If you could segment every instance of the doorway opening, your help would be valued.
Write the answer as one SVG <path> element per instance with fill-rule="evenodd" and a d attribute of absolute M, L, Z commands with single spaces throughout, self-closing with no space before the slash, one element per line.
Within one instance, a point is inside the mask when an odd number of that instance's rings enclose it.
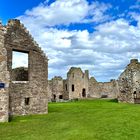
<path fill-rule="evenodd" d="M 84 87 L 82 90 L 82 97 L 86 97 L 86 89 Z"/>

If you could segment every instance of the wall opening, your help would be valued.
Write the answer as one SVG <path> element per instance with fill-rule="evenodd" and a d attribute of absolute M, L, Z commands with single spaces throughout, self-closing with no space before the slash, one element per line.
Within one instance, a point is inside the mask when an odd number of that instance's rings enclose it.
<path fill-rule="evenodd" d="M 29 105 L 30 99 L 28 96 L 26 99 L 25 97 L 25 105 Z"/>
<path fill-rule="evenodd" d="M 56 95 L 54 93 L 53 97 L 55 101 L 56 99 Z"/>
<path fill-rule="evenodd" d="M 137 95 L 135 90 L 133 94 L 135 99 L 137 98 Z"/>
<path fill-rule="evenodd" d="M 72 83 L 72 91 L 74 91 L 74 85 Z"/>
<path fill-rule="evenodd" d="M 86 97 L 86 90 L 87 89 L 83 88 L 82 93 L 82 97 Z"/>
<path fill-rule="evenodd" d="M 66 92 L 67 90 L 67 83 L 65 86 Z"/>
<path fill-rule="evenodd" d="M 12 81 L 27 81 L 29 80 L 28 76 L 29 78 L 29 72 L 28 68 L 29 62 L 28 64 L 29 59 L 29 55 L 28 52 L 22 52 L 14 50 L 12 52 L 12 70 L 11 77 Z"/>
<path fill-rule="evenodd" d="M 108 98 L 108 95 L 104 94 L 100 96 L 102 97 L 100 98 Z"/>
<path fill-rule="evenodd" d="M 63 99 L 63 95 L 59 95 L 59 99 Z"/>

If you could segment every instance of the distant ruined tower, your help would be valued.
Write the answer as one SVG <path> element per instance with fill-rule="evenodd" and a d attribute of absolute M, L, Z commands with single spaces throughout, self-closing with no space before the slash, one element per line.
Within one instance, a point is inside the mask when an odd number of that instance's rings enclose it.
<path fill-rule="evenodd" d="M 88 97 L 89 91 L 88 92 L 88 88 L 89 74 L 87 69 L 84 74 L 80 68 L 72 67 L 67 74 L 67 88 L 69 96 L 69 99 L 81 98 L 85 98 Z"/>

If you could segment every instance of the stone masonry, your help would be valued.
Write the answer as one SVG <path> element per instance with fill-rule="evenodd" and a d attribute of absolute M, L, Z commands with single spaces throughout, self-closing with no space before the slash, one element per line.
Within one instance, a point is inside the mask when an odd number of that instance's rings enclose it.
<path fill-rule="evenodd" d="M 48 111 L 47 89 L 48 69 L 48 60 L 47 58 L 41 49 L 38 45 L 33 39 L 25 27 L 21 24 L 19 20 L 13 19 L 15 20 L 9 20 L 7 25 L 6 26 L 0 25 L 0 71 L 1 69 L 0 76 L 0 120 L 1 122 L 8 121 L 9 115 L 17 115 L 34 114 L 47 113 Z M 18 79 L 13 79 L 14 76 L 12 74 L 14 73 L 12 69 L 12 55 L 13 51 L 27 53 L 29 57 L 28 60 L 28 78 L 20 80 Z"/>
<path fill-rule="evenodd" d="M 49 80 L 49 91 L 48 89 L 49 95 L 49 101 L 55 100 L 54 99 L 54 95 L 57 95 L 57 101 L 59 101 L 58 96 L 59 95 L 64 95 L 62 96 L 64 100 L 80 99 L 89 98 L 117 98 L 118 89 L 118 85 L 116 80 L 112 80 L 109 82 L 97 82 L 95 78 L 93 77 L 89 78 L 89 73 L 86 69 L 84 73 L 81 69 L 82 68 L 71 67 L 67 74 L 67 77 L 64 81 L 61 77 L 61 85 L 59 84 L 58 86 L 58 80 L 60 79 L 56 78 L 56 77 L 51 80 Z M 56 92 L 55 88 L 59 89 L 59 92 Z M 56 80 L 55 82 L 53 81 Z M 62 88 L 63 86 L 63 90 Z"/>
<path fill-rule="evenodd" d="M 94 81 L 96 80 L 92 77 L 91 76 L 89 83 L 89 94 L 90 98 L 117 98 L 118 90 L 118 85 L 116 80 L 110 80 L 110 82 L 100 82 Z"/>
<path fill-rule="evenodd" d="M 1 89 L 0 90 L 0 122 L 5 122 L 5 121 L 7 122 L 9 118 L 8 116 L 9 110 L 9 86 L 10 78 L 10 74 L 7 68 L 7 51 L 4 45 L 4 35 L 6 31 L 6 30 L 0 23 L 0 78 L 1 86 L 5 87 Z"/>
<path fill-rule="evenodd" d="M 71 100 L 72 99 L 80 98 L 84 98 L 88 97 L 89 91 L 88 92 L 89 74 L 87 69 L 85 72 L 82 72 L 81 68 L 71 67 L 68 73 L 67 74 L 67 84 L 65 84 L 65 92 L 69 91 L 68 92 L 68 96 L 70 97 L 67 97 Z"/>
<path fill-rule="evenodd" d="M 120 76 L 118 80 L 119 91 L 118 98 L 119 102 L 137 103 L 140 103 L 140 64 L 137 59 L 132 59 L 129 64 L 124 71 Z"/>
<path fill-rule="evenodd" d="M 63 81 L 62 77 L 56 77 L 56 75 L 53 79 L 48 82 L 48 88 L 49 92 L 48 93 L 48 101 L 61 101 L 63 98 L 64 93 L 63 86 Z"/>

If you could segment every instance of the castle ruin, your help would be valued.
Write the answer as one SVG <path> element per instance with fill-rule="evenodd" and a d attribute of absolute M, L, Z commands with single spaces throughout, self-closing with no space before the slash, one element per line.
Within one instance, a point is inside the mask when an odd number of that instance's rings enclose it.
<path fill-rule="evenodd" d="M 82 68 L 71 67 L 67 74 L 67 78 L 63 80 L 62 78 L 55 77 L 50 80 L 49 81 L 49 85 L 48 89 L 49 95 L 49 101 L 60 101 L 59 95 L 63 95 L 61 96 L 62 98 L 60 99 L 67 100 L 79 99 L 92 98 L 117 98 L 118 89 L 118 85 L 116 80 L 112 80 L 109 82 L 97 82 L 95 78 L 93 77 L 89 78 L 89 73 L 86 69 L 84 73 L 81 69 Z M 61 83 L 60 85 L 60 81 L 61 79 Z M 58 84 L 59 82 L 59 86 Z M 56 89 L 58 90 L 55 90 Z"/>
<path fill-rule="evenodd" d="M 87 98 L 110 98 L 114 99 L 117 98 L 119 102 L 138 103 L 140 103 L 140 64 L 137 59 L 132 59 L 130 63 L 126 68 L 122 74 L 121 74 L 117 80 L 112 79 L 110 82 L 98 82 L 94 77 L 90 77 L 89 79 L 89 74 L 87 69 L 85 72 L 85 73 L 79 68 L 74 67 L 70 68 L 70 69 L 67 74 L 67 77 L 64 81 L 61 77 L 61 86 L 61 90 L 59 90 L 59 95 L 63 95 L 60 97 L 63 97 L 63 100 L 82 99 Z M 51 81 L 50 79 L 51 82 L 55 79 L 55 84 L 50 83 L 51 90 L 49 87 L 49 101 L 52 101 L 54 96 L 57 96 L 58 92 L 53 92 L 53 90 L 56 86 L 58 90 L 59 88 L 59 87 L 56 81 L 60 80 L 60 79 L 54 78 Z M 58 98 L 54 101 L 59 101 L 59 98 Z M 63 91 L 62 89 L 63 87 Z M 52 95 L 53 93 L 53 97 Z"/>
<path fill-rule="evenodd" d="M 21 24 L 19 20 L 13 19 L 15 20 L 9 20 L 7 25 L 5 26 L 4 27 L 1 23 L 0 26 L 0 122 L 4 122 L 9 120 L 9 116 L 16 115 L 34 114 L 47 113 L 48 111 L 47 87 L 48 71 L 48 60 L 47 58 L 41 49 L 38 45 L 33 39 L 25 27 Z M 22 74 L 21 70 L 14 70 L 12 69 L 13 57 L 13 53 L 14 51 L 18 52 L 25 53 L 28 55 L 28 70 L 26 69 L 23 77 L 19 75 Z M 16 77 L 15 71 L 19 74 Z"/>
<path fill-rule="evenodd" d="M 55 77 L 48 81 L 48 59 L 41 49 L 32 37 L 24 26 L 19 20 L 13 19 L 15 20 L 9 20 L 7 26 L 0 25 L 0 122 L 4 122 L 8 121 L 10 116 L 16 115 L 37 114 L 41 114 L 48 113 L 48 102 L 55 101 L 71 100 L 75 99 L 96 98 L 118 98 L 118 102 L 140 103 L 140 64 L 137 59 L 132 59 L 130 63 L 119 77 L 117 80 L 110 80 L 110 82 L 99 82 L 93 77 L 89 77 L 89 74 L 88 70 L 82 71 L 81 68 L 71 67 L 67 74 L 66 80 L 59 76 L 55 76 Z M 14 68 L 12 67 L 13 61 L 13 52 L 17 52 L 24 53 L 28 55 L 28 68 L 22 67 Z"/>

